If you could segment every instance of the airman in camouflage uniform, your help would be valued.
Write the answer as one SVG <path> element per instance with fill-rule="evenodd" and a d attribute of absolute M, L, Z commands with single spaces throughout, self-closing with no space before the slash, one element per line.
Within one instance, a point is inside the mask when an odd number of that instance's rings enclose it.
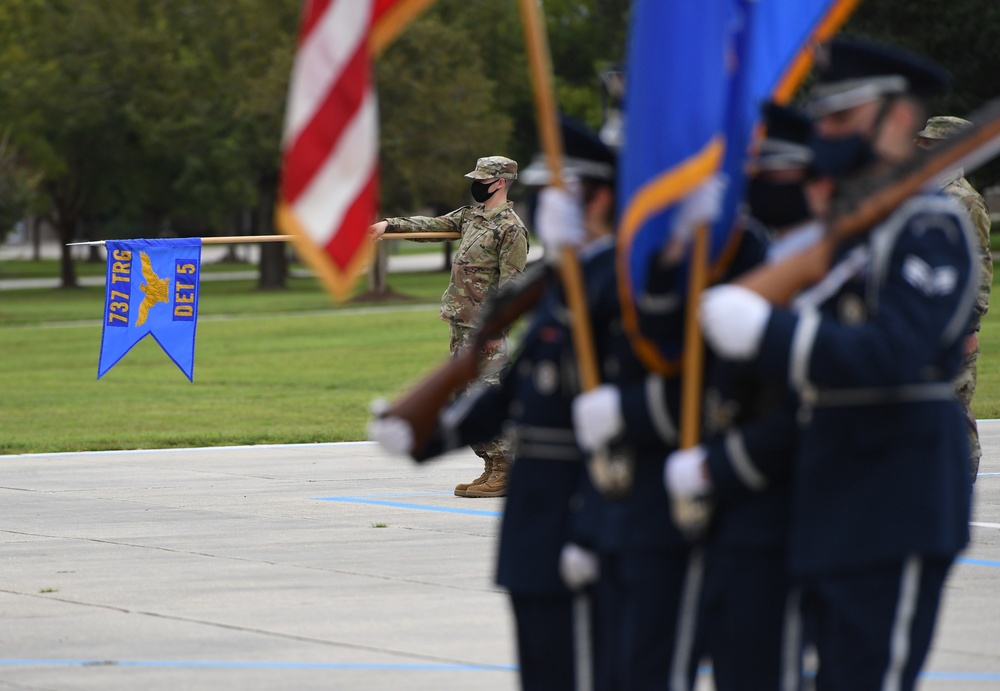
<path fill-rule="evenodd" d="M 959 201 L 966 210 L 977 232 L 980 252 L 981 276 L 974 313 L 969 329 L 962 368 L 955 380 L 956 392 L 965 413 L 970 451 L 970 466 L 972 482 L 976 479 L 981 453 L 976 419 L 970 407 L 977 383 L 977 363 L 979 352 L 978 333 L 982 317 L 987 312 L 993 275 L 993 264 L 990 245 L 990 232 L 991 224 L 988 207 L 984 199 L 966 180 L 962 168 L 947 172 L 940 182 L 943 192 Z M 971 122 L 954 116 L 935 116 L 928 120 L 923 130 L 918 133 L 918 147 L 931 148 L 938 142 L 971 126 Z"/>
<path fill-rule="evenodd" d="M 460 247 L 453 261 L 450 283 L 442 297 L 441 317 L 451 325 L 450 352 L 454 355 L 471 342 L 477 317 L 485 301 L 511 278 L 523 272 L 527 260 L 528 240 L 526 227 L 507 199 L 507 188 L 517 176 L 517 161 L 501 156 L 478 158 L 476 168 L 465 176 L 473 179 L 472 193 L 477 202 L 437 217 L 388 218 L 372 226 L 372 236 L 377 239 L 384 233 L 457 231 L 461 233 Z M 455 486 L 455 495 L 468 497 L 494 497 L 506 495 L 507 473 L 511 458 L 509 447 L 505 440 L 498 439 L 488 443 L 473 445 L 473 450 L 484 460 L 485 470 L 476 480 Z M 499 384 L 500 374 L 510 363 L 505 336 L 490 343 L 484 351 L 485 363 L 481 380 L 490 384 Z"/>

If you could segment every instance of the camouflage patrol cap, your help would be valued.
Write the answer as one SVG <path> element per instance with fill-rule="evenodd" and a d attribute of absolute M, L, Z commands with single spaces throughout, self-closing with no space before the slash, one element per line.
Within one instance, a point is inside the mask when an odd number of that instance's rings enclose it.
<path fill-rule="evenodd" d="M 517 179 L 517 162 L 509 158 L 501 156 L 491 156 L 489 157 L 479 158 L 475 169 L 464 176 L 466 177 L 481 180 L 497 178 L 505 178 L 511 180 Z"/>
<path fill-rule="evenodd" d="M 936 140 L 946 139 L 972 126 L 971 122 L 962 118 L 951 116 L 934 116 L 929 119 L 926 124 L 924 129 L 917 133 L 917 137 Z"/>

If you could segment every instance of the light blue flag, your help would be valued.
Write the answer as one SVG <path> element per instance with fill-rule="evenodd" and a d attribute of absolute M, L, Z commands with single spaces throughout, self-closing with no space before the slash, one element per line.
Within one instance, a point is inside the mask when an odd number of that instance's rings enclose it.
<path fill-rule="evenodd" d="M 107 282 L 98 378 L 102 376 L 123 358 L 135 344 L 150 334 L 186 376 L 193 382 L 194 354 L 198 307 L 201 251 L 201 238 L 188 239 L 107 241 L 106 245 L 107 255 Z"/>
<path fill-rule="evenodd" d="M 704 0 L 698 3 L 637 0 L 633 6 L 628 52 L 625 139 L 618 176 L 618 198 L 621 204 L 618 238 L 619 283 L 624 322 L 636 351 L 651 370 L 677 372 L 681 343 L 652 339 L 641 333 L 636 301 L 646 288 L 651 263 L 669 239 L 680 201 L 716 173 L 724 173 L 729 182 L 719 222 L 710 231 L 710 262 L 717 262 L 732 235 L 737 206 L 744 192 L 744 164 L 764 100 L 787 101 L 809 68 L 812 45 L 833 35 L 860 0 Z"/>
<path fill-rule="evenodd" d="M 730 183 L 720 219 L 713 229 L 712 258 L 716 259 L 729 239 L 736 220 L 736 211 L 745 191 L 745 163 L 754 144 L 754 135 L 761 121 L 761 106 L 768 101 L 787 103 L 801 84 L 812 64 L 815 45 L 830 39 L 858 5 L 861 0 L 737 0 L 736 7 L 739 19 L 733 34 L 734 53 L 737 57 L 737 65 L 731 77 L 725 128 L 727 147 L 722 169 Z"/>

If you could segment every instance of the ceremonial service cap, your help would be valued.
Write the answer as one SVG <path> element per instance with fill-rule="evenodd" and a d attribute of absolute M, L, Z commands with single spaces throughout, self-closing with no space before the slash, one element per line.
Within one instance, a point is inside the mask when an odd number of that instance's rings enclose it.
<path fill-rule="evenodd" d="M 887 95 L 907 94 L 926 101 L 947 91 L 950 85 L 950 75 L 943 67 L 928 59 L 898 48 L 855 37 L 837 37 L 817 49 L 816 58 L 817 83 L 811 91 L 809 109 L 812 115 L 819 116 L 851 108 Z"/>
<path fill-rule="evenodd" d="M 809 167 L 813 160 L 813 151 L 809 144 L 812 133 L 812 122 L 806 114 L 798 109 L 767 101 L 762 108 L 763 122 L 766 128 L 766 134 L 753 165 L 759 171 Z"/>

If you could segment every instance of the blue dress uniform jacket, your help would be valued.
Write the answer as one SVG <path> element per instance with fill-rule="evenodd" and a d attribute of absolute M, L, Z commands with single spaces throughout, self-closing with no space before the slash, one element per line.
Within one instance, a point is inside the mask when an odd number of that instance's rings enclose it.
<path fill-rule="evenodd" d="M 492 438 L 503 429 L 511 436 L 514 461 L 510 473 L 498 553 L 496 582 L 510 592 L 515 617 L 522 689 L 572 689 L 578 687 L 575 641 L 581 623 L 575 611 L 574 596 L 559 576 L 560 554 L 570 537 L 572 508 L 585 471 L 583 453 L 576 444 L 571 417 L 571 401 L 580 392 L 567 308 L 560 286 L 554 280 L 536 309 L 514 361 L 497 386 L 482 387 L 461 397 L 442 414 L 439 426 L 420 458 L 436 455 L 451 448 Z M 614 296 L 613 246 L 610 239 L 593 243 L 580 252 L 589 308 L 595 322 L 604 323 L 606 305 L 618 306 Z"/>
<path fill-rule="evenodd" d="M 788 404 L 766 416 L 744 426 L 731 428 L 706 442 L 708 467 L 716 507 L 711 539 L 715 543 L 744 547 L 784 547 L 788 535 L 790 503 L 790 481 L 797 429 L 794 408 Z"/>
<path fill-rule="evenodd" d="M 879 563 L 898 562 L 910 555 L 951 558 L 967 544 L 970 499 L 966 444 L 960 411 L 950 383 L 961 362 L 962 341 L 973 306 L 978 279 L 972 234 L 959 208 L 941 196 L 928 195 L 911 198 L 861 244 L 847 250 L 825 279 L 796 300 L 797 311 L 773 310 L 756 361 L 763 375 L 784 379 L 799 396 L 799 445 L 794 476 L 793 525 L 789 549 L 793 573 L 803 575 L 856 569 Z"/>
<path fill-rule="evenodd" d="M 558 574 L 559 555 L 569 536 L 570 503 L 581 483 L 584 457 L 575 440 L 571 417 L 571 400 L 579 391 L 575 357 L 569 327 L 569 315 L 559 286 L 553 283 L 536 309 L 514 361 L 498 386 L 482 387 L 463 396 L 443 413 L 438 430 L 420 457 L 425 458 L 466 444 L 475 443 L 505 430 L 512 436 L 515 462 L 511 469 L 498 558 L 497 582 L 512 592 L 531 594 L 569 593 Z M 595 318 L 613 290 L 613 248 L 609 241 L 593 244 L 581 252 L 588 299 Z"/>
<path fill-rule="evenodd" d="M 672 521 L 669 501 L 663 481 L 663 463 L 668 453 L 677 447 L 680 404 L 680 378 L 650 374 L 635 355 L 616 310 L 610 310 L 615 316 L 597 338 L 604 380 L 619 387 L 625 430 L 620 441 L 634 453 L 634 475 L 630 495 L 620 499 L 602 498 L 593 487 L 588 487 L 577 521 L 575 538 L 595 546 L 601 556 L 601 587 L 607 586 L 620 612 L 620 647 L 609 664 L 615 679 L 609 686 L 632 689 L 690 687 L 697 662 L 692 656 L 702 565 L 700 556 L 691 557 L 691 546 Z M 656 271 L 641 301 L 640 317 L 644 334 L 664 343 L 679 342 L 683 337 L 684 302 L 680 290 L 685 284 L 681 271 Z M 764 241 L 758 236 L 744 232 L 731 271 L 738 272 L 761 261 Z M 598 607 L 603 596 L 598 592 Z"/>
<path fill-rule="evenodd" d="M 779 408 L 765 412 L 763 417 L 729 428 L 707 441 L 707 462 L 713 490 L 714 508 L 713 523 L 706 549 L 706 577 L 699 621 L 700 631 L 698 649 L 712 658 L 713 677 L 717 691 L 735 691 L 748 688 L 781 689 L 781 680 L 789 665 L 799 668 L 795 652 L 784 644 L 791 629 L 790 584 L 786 567 L 786 548 L 791 500 L 790 481 L 796 434 L 795 408 L 786 401 Z"/>
<path fill-rule="evenodd" d="M 626 425 L 625 440 L 636 452 L 636 470 L 632 496 L 628 498 L 621 544 L 631 547 L 683 547 L 689 542 L 676 528 L 670 514 L 670 503 L 663 481 L 663 462 L 667 455 L 677 448 L 679 441 L 678 424 L 680 415 L 681 381 L 679 377 L 667 377 L 648 373 L 633 353 L 625 335 L 608 346 L 620 362 L 618 375 L 609 380 L 620 385 L 623 414 Z M 684 302 L 681 290 L 686 284 L 686 278 L 681 271 L 661 272 L 654 272 L 650 288 L 656 294 L 643 299 L 647 305 L 671 305 L 669 310 L 643 309 L 640 316 L 644 330 L 658 340 L 679 342 L 683 340 Z M 736 251 L 726 271 L 727 276 L 737 276 L 762 261 L 766 250 L 766 241 L 758 232 L 747 229 L 740 232 Z"/>

